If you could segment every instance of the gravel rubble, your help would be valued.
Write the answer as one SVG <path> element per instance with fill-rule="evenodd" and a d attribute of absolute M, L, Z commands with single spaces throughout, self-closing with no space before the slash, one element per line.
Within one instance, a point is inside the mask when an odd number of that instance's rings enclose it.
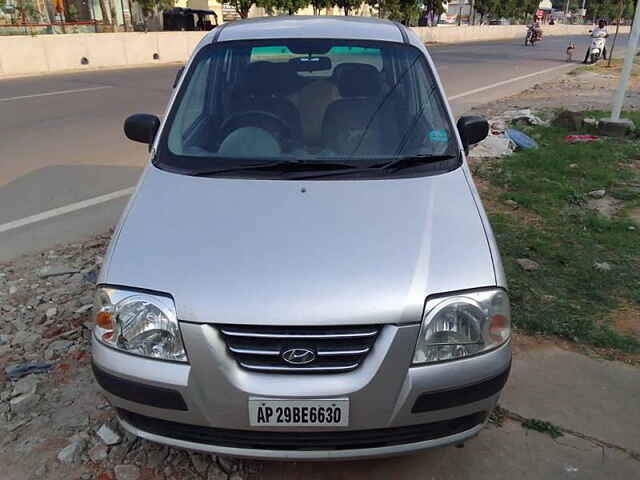
<path fill-rule="evenodd" d="M 0 264 L 0 398 L 0 461 L 3 466 L 2 478 L 26 480 L 46 478 L 50 480 L 82 479 L 87 480 L 146 480 L 185 479 L 246 480 L 256 470 L 252 463 L 170 448 L 134 437 L 121 429 L 115 418 L 115 412 L 96 384 L 90 366 L 90 330 L 93 325 L 91 317 L 95 284 L 111 231 L 84 242 L 61 246 L 47 251 L 21 257 L 9 263 Z"/>

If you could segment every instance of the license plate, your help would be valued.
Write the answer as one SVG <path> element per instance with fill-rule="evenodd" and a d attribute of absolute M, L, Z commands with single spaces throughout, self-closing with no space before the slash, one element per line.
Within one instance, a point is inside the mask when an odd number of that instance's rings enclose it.
<path fill-rule="evenodd" d="M 249 399 L 249 413 L 251 426 L 342 426 L 348 426 L 349 404 L 349 399 L 290 400 L 286 399 Z"/>

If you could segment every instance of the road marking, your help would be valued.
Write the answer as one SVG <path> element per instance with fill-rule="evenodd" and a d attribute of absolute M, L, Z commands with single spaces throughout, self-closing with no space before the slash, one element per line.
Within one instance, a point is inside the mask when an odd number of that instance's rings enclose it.
<path fill-rule="evenodd" d="M 58 95 L 76 93 L 99 90 L 102 89 L 114 88 L 111 86 L 100 86 L 96 87 L 92 87 L 80 89 L 66 90 L 35 94 L 19 96 L 11 97 L 0 98 L 0 102 L 4 102 L 24 99 L 40 97 Z"/>
<path fill-rule="evenodd" d="M 0 225 L 0 233 L 1 233 L 52 218 L 70 213 L 129 195 L 135 191 L 133 187 L 121 190 L 68 205 Z M 550 72 L 571 66 L 565 64 L 503 81 L 449 97 L 449 101 L 451 101 L 491 89 L 526 79 L 538 75 Z M 22 97 L 14 97 L 10 99 L 0 99 L 0 101 L 7 101 L 12 99 L 27 98 L 34 96 L 41 96 L 100 89 L 103 88 L 112 88 L 109 86 L 97 87 L 88 89 L 61 91 Z"/>
<path fill-rule="evenodd" d="M 448 97 L 448 100 L 451 101 L 488 90 L 498 87 L 530 78 L 539 75 L 552 72 L 556 70 L 565 69 L 576 66 L 573 64 L 564 64 L 539 71 L 513 78 L 482 87 L 466 92 Z"/>
<path fill-rule="evenodd" d="M 117 199 L 123 197 L 127 196 L 133 193 L 135 187 L 131 187 L 107 194 L 85 200 L 43 212 L 27 217 L 0 225 L 0 233 L 8 231 L 28 225 L 70 213 Z"/>

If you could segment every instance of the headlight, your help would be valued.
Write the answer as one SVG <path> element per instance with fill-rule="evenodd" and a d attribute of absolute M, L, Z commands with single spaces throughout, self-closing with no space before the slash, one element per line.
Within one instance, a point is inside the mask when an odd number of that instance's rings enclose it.
<path fill-rule="evenodd" d="M 167 297 L 111 288 L 98 288 L 96 293 L 95 310 L 95 334 L 98 340 L 104 344 L 122 351 L 133 354 L 156 359 L 187 362 L 187 357 L 182 340 L 176 316 L 175 306 L 172 299 Z"/>
<path fill-rule="evenodd" d="M 493 349 L 507 341 L 511 334 L 511 324 L 510 303 L 505 291 L 497 289 L 465 293 L 458 295 L 431 299 L 427 301 L 425 312 L 412 364 L 421 364 L 459 359 L 481 353 Z"/>

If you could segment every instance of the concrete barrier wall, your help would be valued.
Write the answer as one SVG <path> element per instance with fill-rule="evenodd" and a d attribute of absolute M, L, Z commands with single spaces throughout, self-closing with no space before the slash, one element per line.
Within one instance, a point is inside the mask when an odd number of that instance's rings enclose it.
<path fill-rule="evenodd" d="M 100 33 L 30 36 L 0 36 L 0 77 L 17 76 L 27 74 L 49 73 L 75 69 L 88 69 L 158 64 L 170 62 L 185 61 L 203 36 L 205 32 L 131 32 L 129 33 Z M 84 57 L 89 62 L 85 66 L 82 62 Z"/>
<path fill-rule="evenodd" d="M 424 27 L 416 27 L 413 29 L 418 35 L 421 40 L 426 43 L 458 43 L 478 41 L 486 41 L 508 39 L 521 39 L 523 42 L 526 34 L 526 26 L 522 25 L 511 25 L 507 26 L 475 26 L 461 27 L 451 26 L 434 28 Z M 546 36 L 585 35 L 595 26 L 589 25 L 543 25 L 543 33 Z M 630 27 L 621 26 L 620 33 L 629 33 Z"/>
<path fill-rule="evenodd" d="M 49 73 L 77 69 L 87 69 L 157 64 L 185 61 L 203 36 L 205 32 L 153 32 L 147 33 L 131 32 L 129 33 L 96 33 L 29 36 L 0 36 L 0 78 L 20 75 Z M 436 27 L 435 28 L 417 27 L 413 29 L 424 43 L 456 43 L 508 39 L 524 39 L 526 26 L 493 26 L 459 27 Z M 591 26 L 546 25 L 544 29 L 544 35 L 586 35 Z M 629 32 L 629 27 L 621 27 L 620 31 L 624 33 Z M 88 60 L 87 65 L 83 64 L 83 59 Z"/>

